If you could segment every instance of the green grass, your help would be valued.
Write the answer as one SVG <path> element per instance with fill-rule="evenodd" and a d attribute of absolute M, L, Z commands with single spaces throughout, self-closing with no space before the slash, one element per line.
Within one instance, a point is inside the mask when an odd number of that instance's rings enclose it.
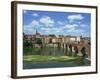
<path fill-rule="evenodd" d="M 66 56 L 65 53 L 62 55 L 57 55 L 58 54 L 62 54 L 63 52 L 58 51 L 57 47 L 56 50 L 56 55 L 54 55 L 53 52 L 54 48 L 50 47 L 44 47 L 43 49 L 35 48 L 31 48 L 27 47 L 29 48 L 23 48 L 24 55 L 22 56 L 24 56 L 23 59 L 25 62 L 40 62 L 53 61 L 66 62 L 68 62 L 79 61 L 81 58 L 77 56 L 76 57 L 74 56 Z M 50 54 L 50 49 L 52 51 Z"/>
<path fill-rule="evenodd" d="M 30 61 L 33 62 L 40 62 L 53 61 L 66 62 L 75 61 L 80 60 L 80 57 L 76 57 L 66 56 L 48 56 L 34 55 L 24 55 L 24 61 L 27 62 L 27 61 L 30 62 Z"/>

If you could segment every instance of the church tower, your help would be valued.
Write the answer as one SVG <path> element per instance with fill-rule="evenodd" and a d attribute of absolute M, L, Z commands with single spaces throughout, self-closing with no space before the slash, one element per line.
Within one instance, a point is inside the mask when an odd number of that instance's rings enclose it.
<path fill-rule="evenodd" d="M 36 36 L 38 33 L 37 28 L 36 30 Z"/>
<path fill-rule="evenodd" d="M 36 35 L 39 36 L 40 34 L 37 30 L 36 28 Z"/>

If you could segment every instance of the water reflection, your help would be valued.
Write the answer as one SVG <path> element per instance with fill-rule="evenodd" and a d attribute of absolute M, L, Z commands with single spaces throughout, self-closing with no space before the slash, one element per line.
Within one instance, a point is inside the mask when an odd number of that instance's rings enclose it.
<path fill-rule="evenodd" d="M 59 45 L 53 44 L 48 44 L 50 45 L 45 45 L 42 47 L 32 47 L 28 48 L 30 47 L 24 49 L 24 55 L 38 55 L 53 56 L 72 56 L 76 57 L 79 52 L 77 46 L 74 46 L 74 47 L 71 45 L 66 45 L 68 44 L 64 45 L 58 44 Z M 65 67 L 63 66 L 67 67 L 68 65 L 68 67 L 77 66 L 85 66 L 83 65 L 87 66 L 85 65 L 89 66 L 90 64 L 90 60 L 86 59 L 89 57 L 84 54 L 86 54 L 86 52 L 84 46 L 81 50 L 81 53 L 85 55 L 83 55 L 81 56 L 80 59 L 75 62 L 68 62 L 70 63 L 62 62 L 47 62 L 49 63 L 44 62 L 37 64 L 39 63 L 25 62 L 24 63 L 24 67 L 26 68 L 33 67 L 31 68 L 35 68 L 38 67 L 36 68 L 41 67 L 39 68 L 44 67 L 42 68 L 49 67 Z M 39 64 L 46 64 L 41 66 L 42 65 Z M 28 67 L 25 67 L 26 66 Z M 37 67 L 34 67 L 35 66 Z"/>

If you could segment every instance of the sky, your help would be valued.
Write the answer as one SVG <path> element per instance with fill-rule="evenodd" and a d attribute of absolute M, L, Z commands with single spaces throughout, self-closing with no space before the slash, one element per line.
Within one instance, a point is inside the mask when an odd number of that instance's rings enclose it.
<path fill-rule="evenodd" d="M 61 12 L 45 11 L 41 11 L 27 10 L 23 10 L 23 32 L 26 34 L 34 34 L 36 33 L 36 29 L 41 35 L 48 35 L 52 34 L 57 35 L 63 35 L 67 36 L 65 35 L 79 36 L 90 37 L 91 25 L 91 14 L 89 13 L 85 13 L 69 12 Z"/>

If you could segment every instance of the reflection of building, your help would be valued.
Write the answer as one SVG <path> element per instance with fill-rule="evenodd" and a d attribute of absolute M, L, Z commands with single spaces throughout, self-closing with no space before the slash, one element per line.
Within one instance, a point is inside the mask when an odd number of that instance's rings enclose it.
<path fill-rule="evenodd" d="M 37 38 L 41 39 L 43 43 L 67 43 L 80 42 L 81 41 L 81 37 L 79 36 L 65 36 L 61 35 L 63 36 L 59 35 L 60 36 L 52 35 L 41 35 L 36 29 L 36 34 L 34 35 L 26 35 L 24 34 L 25 39 L 29 41 L 33 41 L 34 42 Z"/>

